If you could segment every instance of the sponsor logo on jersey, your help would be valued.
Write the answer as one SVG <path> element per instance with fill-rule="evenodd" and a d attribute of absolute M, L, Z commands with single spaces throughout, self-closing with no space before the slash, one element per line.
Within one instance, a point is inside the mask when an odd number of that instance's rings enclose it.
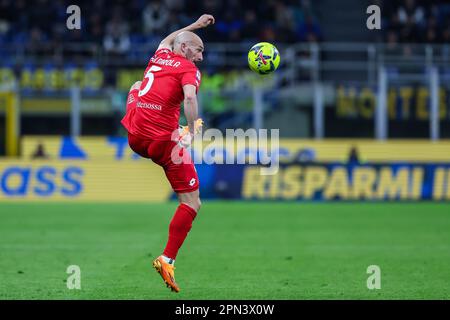
<path fill-rule="evenodd" d="M 157 110 L 161 111 L 162 110 L 162 106 L 161 105 L 157 105 L 150 103 L 137 102 L 137 107 L 142 108 L 148 109 Z"/>
<path fill-rule="evenodd" d="M 134 97 L 131 93 L 128 97 L 127 104 L 130 104 L 135 101 Z"/>

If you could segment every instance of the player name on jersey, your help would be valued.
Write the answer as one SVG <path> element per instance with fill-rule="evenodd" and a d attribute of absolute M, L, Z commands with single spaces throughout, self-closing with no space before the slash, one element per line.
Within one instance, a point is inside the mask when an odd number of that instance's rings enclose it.
<path fill-rule="evenodd" d="M 152 57 L 151 60 L 151 62 L 156 64 L 173 67 L 178 68 L 181 64 L 181 62 L 173 60 L 174 59 L 166 59 L 154 57 Z"/>

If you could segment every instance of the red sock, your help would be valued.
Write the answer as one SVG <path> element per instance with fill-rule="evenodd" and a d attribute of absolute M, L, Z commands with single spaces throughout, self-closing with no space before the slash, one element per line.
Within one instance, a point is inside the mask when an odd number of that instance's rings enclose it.
<path fill-rule="evenodd" d="M 172 259 L 176 259 L 177 254 L 186 237 L 192 226 L 192 223 L 195 218 L 197 213 L 194 209 L 183 203 L 181 203 L 178 207 L 170 223 L 169 228 L 169 232 L 168 241 L 163 253 L 167 257 Z"/>

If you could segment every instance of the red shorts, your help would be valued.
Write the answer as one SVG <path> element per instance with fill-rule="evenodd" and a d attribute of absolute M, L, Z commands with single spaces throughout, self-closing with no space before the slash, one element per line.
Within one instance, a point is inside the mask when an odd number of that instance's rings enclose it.
<path fill-rule="evenodd" d="M 193 192 L 199 188 L 198 176 L 195 167 L 187 150 L 179 146 L 173 141 L 166 141 L 146 140 L 135 136 L 129 133 L 128 136 L 129 145 L 132 150 L 143 157 L 148 158 L 163 168 L 173 190 L 177 193 Z"/>
<path fill-rule="evenodd" d="M 128 133 L 128 140 L 130 148 L 135 152 L 144 158 L 148 158 L 163 168 L 173 190 L 177 193 L 183 193 L 192 192 L 198 190 L 199 186 L 198 176 L 195 167 L 188 151 L 180 146 L 174 141 L 163 141 L 144 139 Z M 133 107 L 133 103 L 127 103 L 127 119 L 122 123 L 129 121 L 134 112 Z"/>

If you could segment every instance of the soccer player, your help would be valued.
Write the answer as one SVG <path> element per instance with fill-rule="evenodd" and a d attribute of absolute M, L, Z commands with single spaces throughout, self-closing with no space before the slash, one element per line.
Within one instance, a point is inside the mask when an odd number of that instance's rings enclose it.
<path fill-rule="evenodd" d="M 194 23 L 182 29 L 175 31 L 163 39 L 146 69 L 144 79 L 135 83 L 131 88 L 128 96 L 126 114 L 121 122 L 128 131 L 128 141 L 131 149 L 143 157 L 151 159 L 163 168 L 168 179 L 173 189 L 178 195 L 179 205 L 170 223 L 168 240 L 162 255 L 153 261 L 153 266 L 160 274 L 167 286 L 177 293 L 180 289 L 175 280 L 174 273 L 174 263 L 179 250 L 185 239 L 200 208 L 199 185 L 197 173 L 188 153 L 185 148 L 189 146 L 196 131 L 201 125 L 201 121 L 198 117 L 197 95 L 201 80 L 201 75 L 195 64 L 203 59 L 204 46 L 202 40 L 193 31 L 214 24 L 215 20 L 213 16 L 204 14 Z M 184 102 L 184 110 L 188 125 L 187 129 L 183 135 L 179 131 L 180 102 Z"/>

